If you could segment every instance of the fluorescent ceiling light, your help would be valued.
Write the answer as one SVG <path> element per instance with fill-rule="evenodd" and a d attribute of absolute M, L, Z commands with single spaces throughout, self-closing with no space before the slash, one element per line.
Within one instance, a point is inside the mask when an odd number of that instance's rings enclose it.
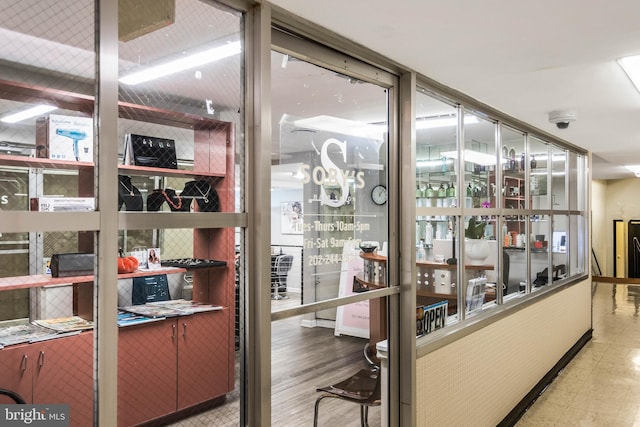
<path fill-rule="evenodd" d="M 439 159 L 431 160 L 423 160 L 417 161 L 416 166 L 417 167 L 433 167 L 442 166 L 444 162 L 444 164 L 449 164 L 453 163 L 453 159 L 448 157 L 443 160 Z"/>
<path fill-rule="evenodd" d="M 632 172 L 638 177 L 640 178 L 640 165 L 625 165 L 625 169 L 626 168 Z"/>
<path fill-rule="evenodd" d="M 618 59 L 618 62 L 638 91 L 640 91 L 640 55 L 636 55 Z"/>
<path fill-rule="evenodd" d="M 133 85 L 153 80 L 182 71 L 190 69 L 217 61 L 241 53 L 241 43 L 236 41 L 191 55 L 144 69 L 140 71 L 130 74 L 119 79 L 122 84 Z"/>
<path fill-rule="evenodd" d="M 31 118 L 44 114 L 57 109 L 57 106 L 45 105 L 38 105 L 14 114 L 3 117 L 0 121 L 7 123 L 15 123 Z"/>
<path fill-rule="evenodd" d="M 325 115 L 317 116 L 293 121 L 294 126 L 310 129 L 332 132 L 381 141 L 383 140 L 384 126 L 370 124 L 341 118 Z"/>
<path fill-rule="evenodd" d="M 452 126 L 456 126 L 458 122 L 457 116 L 439 116 L 435 117 L 416 118 L 416 129 L 427 129 L 443 127 Z M 468 115 L 464 119 L 464 124 L 474 124 L 480 122 L 476 116 Z"/>
<path fill-rule="evenodd" d="M 491 154 L 479 152 L 471 150 L 465 149 L 464 152 L 464 161 L 470 162 L 481 165 L 486 166 L 496 165 L 497 161 L 496 156 Z M 450 151 L 448 152 L 441 152 L 442 156 L 450 157 L 455 159 L 458 155 L 457 151 Z"/>

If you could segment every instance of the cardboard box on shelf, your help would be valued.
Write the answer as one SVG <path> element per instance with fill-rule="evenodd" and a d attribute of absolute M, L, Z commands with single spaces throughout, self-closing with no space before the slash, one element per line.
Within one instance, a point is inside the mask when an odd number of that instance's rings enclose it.
<path fill-rule="evenodd" d="M 95 211 L 95 198 L 91 197 L 39 197 L 39 198 L 30 198 L 30 211 L 53 212 L 58 212 L 65 211 L 70 212 Z"/>
<path fill-rule="evenodd" d="M 44 149 L 38 150 L 38 156 L 51 159 L 60 160 L 88 162 L 93 162 L 93 118 L 58 115 L 53 114 L 46 117 L 41 117 L 36 120 L 36 143 L 37 147 L 44 146 Z"/>

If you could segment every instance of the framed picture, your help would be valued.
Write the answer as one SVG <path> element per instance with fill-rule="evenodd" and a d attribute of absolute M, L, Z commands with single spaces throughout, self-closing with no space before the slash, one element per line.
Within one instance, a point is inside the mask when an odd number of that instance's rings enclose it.
<path fill-rule="evenodd" d="M 302 202 L 296 202 L 285 202 L 281 203 L 281 234 L 303 234 L 303 221 Z"/>

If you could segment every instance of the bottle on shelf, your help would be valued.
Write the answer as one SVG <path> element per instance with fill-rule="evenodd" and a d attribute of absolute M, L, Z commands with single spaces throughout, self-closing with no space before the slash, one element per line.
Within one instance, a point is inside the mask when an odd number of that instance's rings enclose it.
<path fill-rule="evenodd" d="M 416 260 L 420 261 L 424 261 L 426 257 L 426 253 L 424 241 L 425 240 L 421 239 L 417 246 Z"/>
<path fill-rule="evenodd" d="M 433 227 L 430 221 L 425 226 L 425 243 L 429 248 L 433 243 Z"/>
<path fill-rule="evenodd" d="M 419 186 L 420 185 L 417 185 L 416 190 L 416 206 L 420 207 L 424 205 L 422 203 L 423 201 L 423 193 Z"/>
<path fill-rule="evenodd" d="M 443 183 L 441 183 L 439 189 L 438 187 L 437 197 L 441 198 L 445 198 L 446 196 L 446 190 L 444 187 Z"/>
<path fill-rule="evenodd" d="M 469 183 L 467 188 L 466 191 L 466 196 L 469 197 L 473 197 L 473 189 L 471 183 Z"/>
<path fill-rule="evenodd" d="M 430 183 L 429 183 L 427 188 L 425 192 L 425 196 L 428 198 L 432 198 L 435 197 L 435 191 L 432 187 Z"/>
<path fill-rule="evenodd" d="M 447 189 L 446 193 L 447 197 L 456 197 L 456 192 L 454 184 L 450 184 Z"/>

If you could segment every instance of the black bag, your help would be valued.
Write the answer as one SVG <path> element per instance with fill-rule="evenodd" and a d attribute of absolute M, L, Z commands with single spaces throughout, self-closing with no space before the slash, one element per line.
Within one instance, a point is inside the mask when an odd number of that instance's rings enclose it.
<path fill-rule="evenodd" d="M 129 134 L 125 136 L 124 157 L 124 164 L 132 164 L 137 166 L 141 166 L 172 169 L 177 169 L 177 160 L 175 144 L 175 140 L 134 134 Z"/>
<path fill-rule="evenodd" d="M 94 266 L 95 258 L 93 253 L 61 253 L 61 254 L 52 254 L 50 265 L 52 277 L 68 277 L 90 275 L 94 275 Z"/>

